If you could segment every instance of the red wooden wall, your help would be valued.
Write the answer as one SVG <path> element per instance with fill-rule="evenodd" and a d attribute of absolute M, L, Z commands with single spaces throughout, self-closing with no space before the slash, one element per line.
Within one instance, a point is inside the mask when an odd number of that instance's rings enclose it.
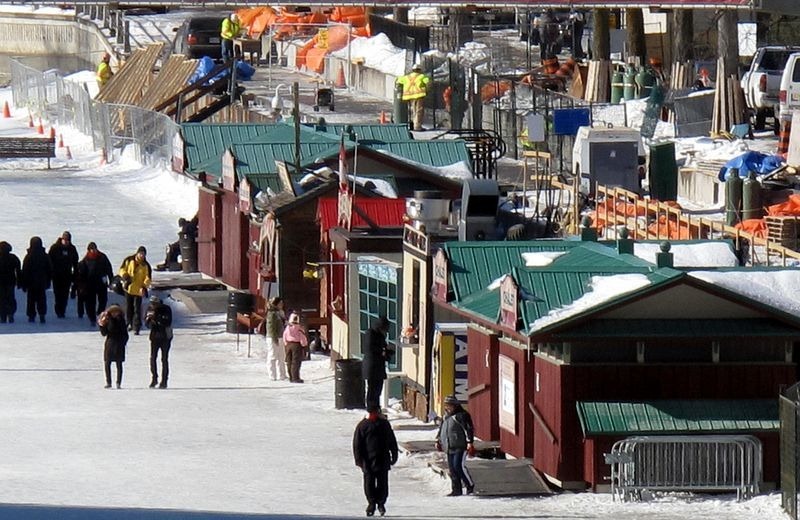
<path fill-rule="evenodd" d="M 248 248 L 248 240 L 249 218 L 240 212 L 238 194 L 226 191 L 222 195 L 222 217 L 223 223 L 222 246 L 222 280 L 225 284 L 238 289 L 246 288 L 248 282 L 246 253 Z"/>
<path fill-rule="evenodd" d="M 499 428 L 501 449 L 507 453 L 517 458 L 534 457 L 533 449 L 534 441 L 533 418 L 530 408 L 530 403 L 533 403 L 534 369 L 534 359 L 532 355 L 528 361 L 528 352 L 498 341 L 498 350 L 500 354 L 510 358 L 516 363 L 516 389 L 517 393 L 516 414 L 516 433 L 511 432 L 502 428 Z"/>
<path fill-rule="evenodd" d="M 221 197 L 219 193 L 201 188 L 199 192 L 198 221 L 198 267 L 200 272 L 215 278 L 222 276 L 222 243 L 221 239 L 222 231 L 222 214 Z"/>
<path fill-rule="evenodd" d="M 498 412 L 498 371 L 497 364 L 498 336 L 470 327 L 467 330 L 468 353 L 468 388 L 472 389 L 486 384 L 484 390 L 470 395 L 468 405 L 474 424 L 476 437 L 486 441 L 499 439 Z"/>

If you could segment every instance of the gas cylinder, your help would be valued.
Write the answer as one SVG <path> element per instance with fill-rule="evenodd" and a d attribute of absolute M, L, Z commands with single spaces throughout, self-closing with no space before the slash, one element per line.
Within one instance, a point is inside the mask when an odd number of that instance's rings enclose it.
<path fill-rule="evenodd" d="M 639 98 L 648 98 L 656 81 L 655 76 L 652 70 L 648 68 L 642 68 L 636 77 L 636 81 L 639 91 Z"/>
<path fill-rule="evenodd" d="M 621 102 L 623 97 L 623 73 L 620 71 L 615 71 L 612 76 L 611 85 L 611 104 L 617 104 Z"/>
<path fill-rule="evenodd" d="M 731 226 L 741 221 L 742 212 L 743 182 L 739 175 L 739 168 L 730 168 L 725 184 L 725 191 L 726 223 Z"/>
<path fill-rule="evenodd" d="M 763 215 L 763 211 L 761 185 L 756 176 L 755 172 L 751 170 L 747 178 L 743 181 L 742 192 L 742 220 L 755 219 L 760 219 Z"/>
<path fill-rule="evenodd" d="M 626 101 L 630 100 L 635 99 L 635 87 L 636 70 L 632 65 L 628 65 L 625 72 L 624 77 L 624 91 L 623 96 Z"/>

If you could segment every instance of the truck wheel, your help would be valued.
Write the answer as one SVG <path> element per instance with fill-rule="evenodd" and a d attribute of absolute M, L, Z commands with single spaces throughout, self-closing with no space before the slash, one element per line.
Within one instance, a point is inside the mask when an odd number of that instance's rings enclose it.
<path fill-rule="evenodd" d="M 755 123 L 754 128 L 758 131 L 764 130 L 767 116 L 766 112 L 761 110 L 757 110 L 755 117 Z"/>

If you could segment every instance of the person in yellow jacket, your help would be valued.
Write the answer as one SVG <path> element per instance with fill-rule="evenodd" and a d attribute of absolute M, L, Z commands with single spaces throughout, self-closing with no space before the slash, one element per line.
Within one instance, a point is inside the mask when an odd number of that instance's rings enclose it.
<path fill-rule="evenodd" d="M 419 64 L 415 64 L 412 69 L 411 73 L 404 75 L 397 79 L 397 84 L 403 86 L 402 100 L 408 104 L 412 122 L 412 129 L 418 131 L 422 129 L 422 125 L 424 113 L 424 100 L 427 94 L 427 90 L 430 83 L 430 78 L 422 72 L 422 68 Z"/>
<path fill-rule="evenodd" d="M 146 258 L 147 252 L 145 246 L 140 246 L 134 255 L 129 256 L 124 259 L 119 270 L 119 275 L 122 279 L 126 300 L 126 317 L 128 325 L 128 330 L 133 330 L 135 335 L 139 335 L 142 324 L 142 298 L 146 296 L 151 283 L 152 269 Z"/>
<path fill-rule="evenodd" d="M 220 34 L 221 38 L 221 53 L 222 61 L 226 62 L 230 60 L 234 57 L 233 39 L 239 36 L 241 27 L 237 13 L 233 13 L 222 21 Z"/>
<path fill-rule="evenodd" d="M 103 55 L 101 60 L 97 67 L 96 72 L 96 79 L 99 87 L 103 87 L 110 79 L 113 75 L 110 65 L 110 60 L 111 56 L 107 51 Z"/>

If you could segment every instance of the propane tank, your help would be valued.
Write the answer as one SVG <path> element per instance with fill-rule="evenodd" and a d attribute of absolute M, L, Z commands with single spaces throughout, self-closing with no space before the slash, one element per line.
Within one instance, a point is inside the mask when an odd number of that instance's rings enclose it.
<path fill-rule="evenodd" d="M 760 219 L 763 215 L 763 211 L 761 185 L 756 176 L 755 172 L 751 170 L 747 178 L 743 181 L 742 190 L 742 220 L 755 219 Z"/>
<path fill-rule="evenodd" d="M 623 73 L 620 71 L 615 71 L 612 76 L 611 85 L 611 104 L 618 104 L 622 101 L 624 84 L 623 81 Z"/>
<path fill-rule="evenodd" d="M 636 70 L 632 65 L 628 65 L 625 72 L 624 77 L 624 92 L 623 96 L 626 101 L 631 100 L 635 98 L 635 87 Z"/>
<path fill-rule="evenodd" d="M 739 168 L 731 168 L 728 173 L 728 176 L 725 183 L 725 189 L 726 199 L 725 203 L 726 211 L 726 224 L 732 226 L 741 221 L 741 217 L 743 190 L 743 182 L 739 175 Z"/>
<path fill-rule="evenodd" d="M 655 83 L 655 75 L 651 69 L 643 67 L 636 76 L 636 81 L 639 91 L 639 98 L 648 98 Z"/>

